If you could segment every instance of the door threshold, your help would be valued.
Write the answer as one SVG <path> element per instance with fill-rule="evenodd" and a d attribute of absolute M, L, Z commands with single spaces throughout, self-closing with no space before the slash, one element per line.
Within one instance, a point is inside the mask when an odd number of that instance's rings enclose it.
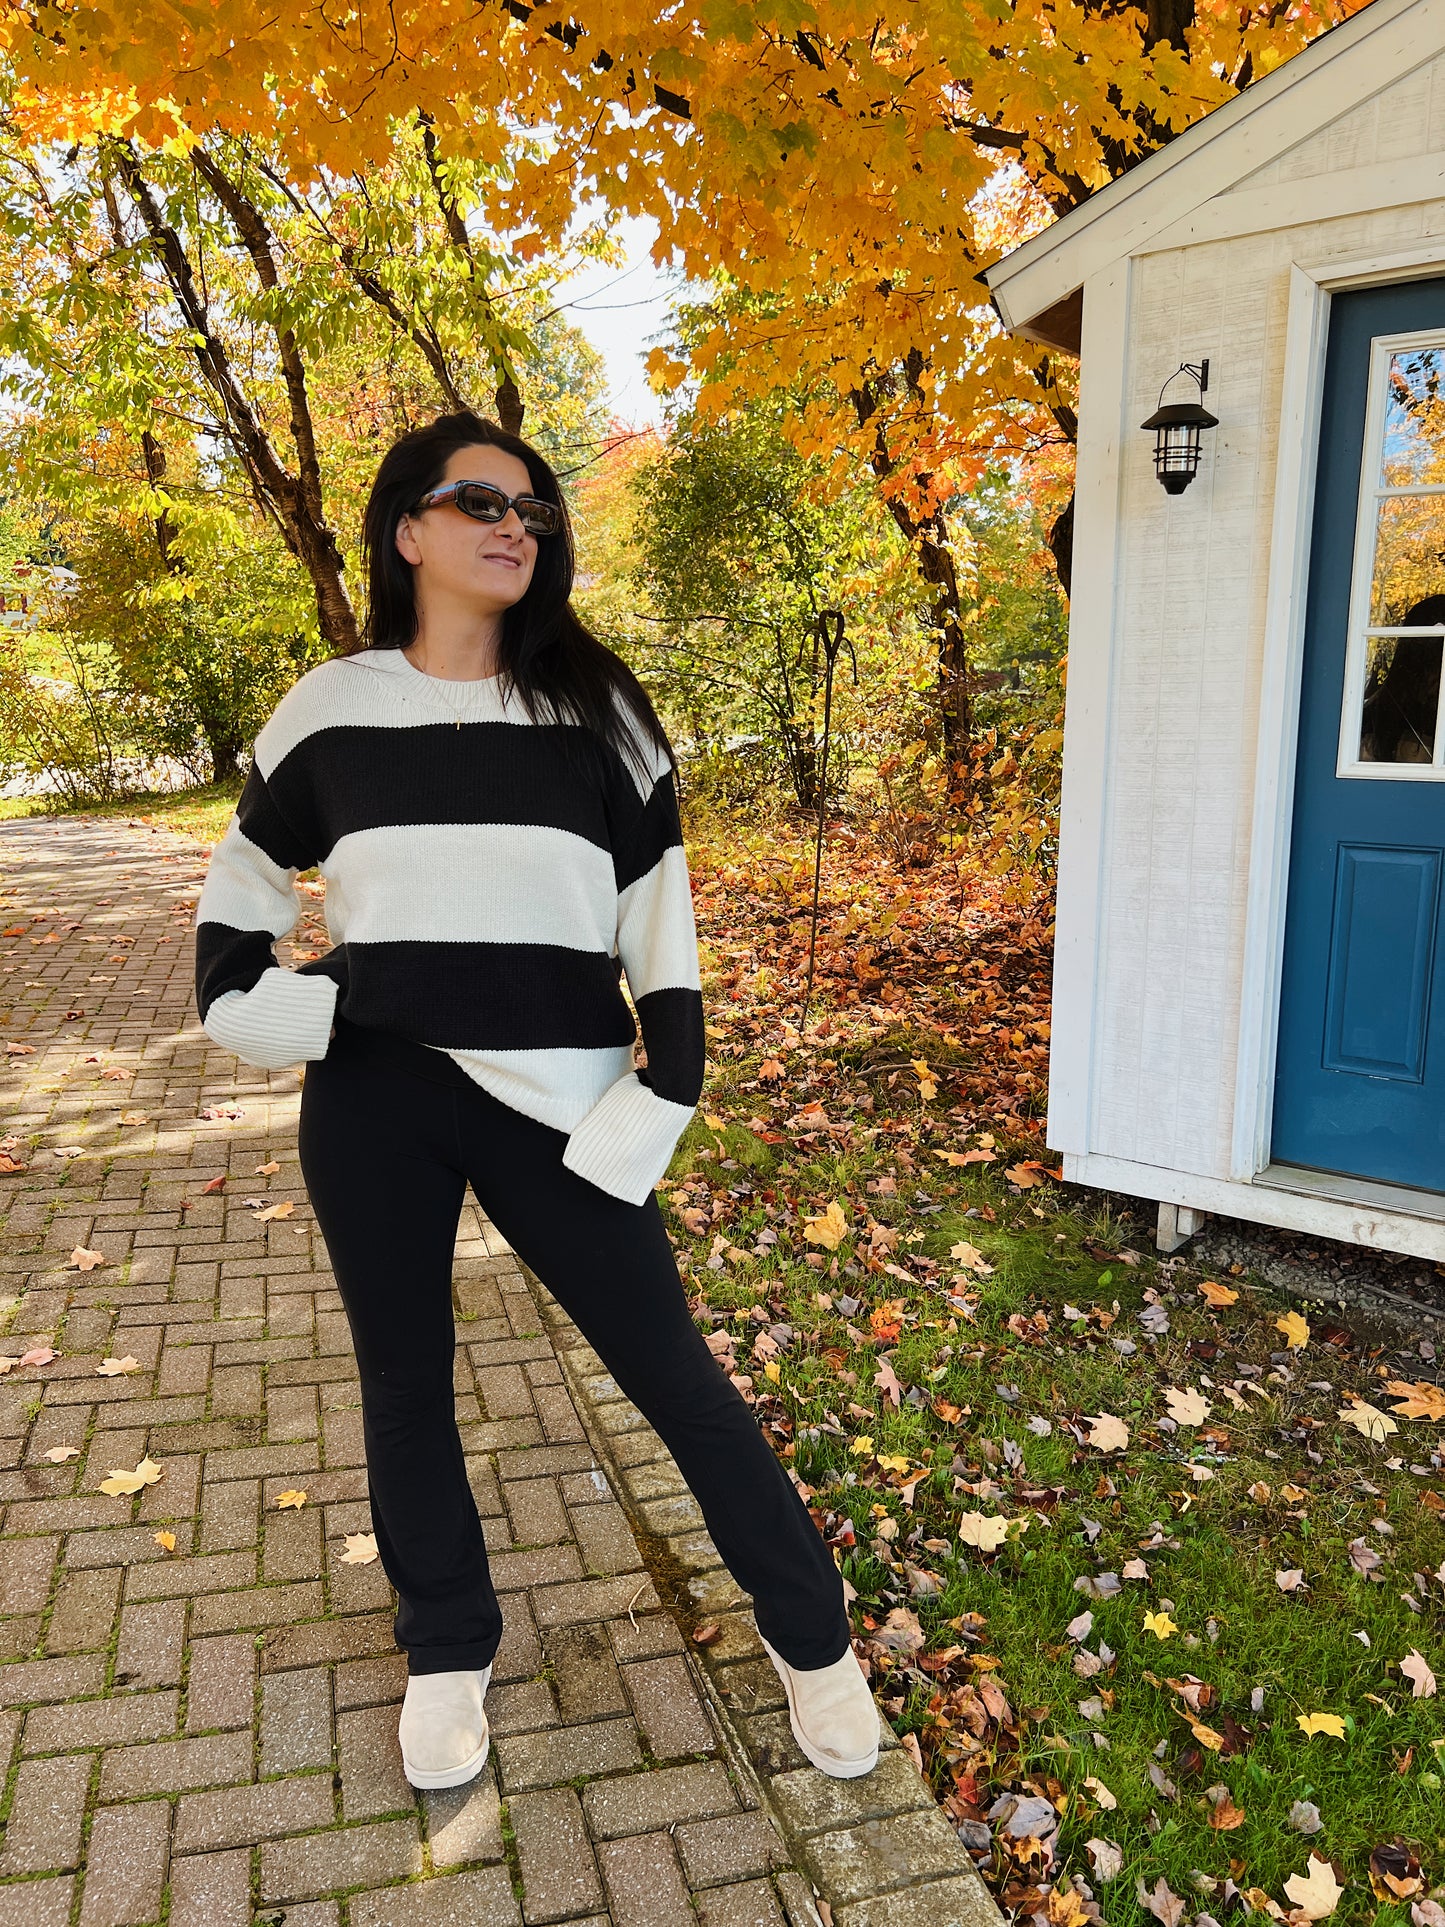
<path fill-rule="evenodd" d="M 1426 1221 L 1445 1222 L 1445 1193 L 1273 1162 L 1251 1180 L 1257 1186 L 1327 1199 L 1351 1205 L 1372 1206 Z"/>

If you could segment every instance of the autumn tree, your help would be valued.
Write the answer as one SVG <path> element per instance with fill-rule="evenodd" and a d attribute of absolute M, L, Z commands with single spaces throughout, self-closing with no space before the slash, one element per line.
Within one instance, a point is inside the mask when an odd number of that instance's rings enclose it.
<path fill-rule="evenodd" d="M 740 292 L 689 345 L 688 362 L 718 416 L 762 392 L 795 389 L 811 399 L 788 429 L 801 454 L 821 458 L 840 479 L 870 472 L 931 593 L 944 727 L 956 748 L 969 734 L 968 649 L 944 500 L 999 456 L 1072 435 L 1071 371 L 998 331 L 978 275 L 1006 246 L 1078 202 L 1356 8 L 1355 0 L 1085 0 L 1000 8 L 985 0 L 910 0 L 860 13 L 845 0 L 660 8 L 624 0 L 577 0 L 562 11 L 521 0 L 460 16 L 422 0 L 365 0 L 336 18 L 305 0 L 279 0 L 260 16 L 243 0 L 169 16 L 171 38 L 161 47 L 145 0 L 37 0 L 5 16 L 17 116 L 32 133 L 85 135 L 100 127 L 147 145 L 248 136 L 274 141 L 290 183 L 377 164 L 388 149 L 394 116 L 418 114 L 441 154 L 478 165 L 480 220 L 531 261 L 561 246 L 583 208 L 596 204 L 658 221 L 655 259 Z M 661 348 L 652 362 L 659 383 L 685 371 Z M 1067 512 L 1054 542 L 1067 581 Z"/>
<path fill-rule="evenodd" d="M 758 404 L 725 425 L 680 417 L 666 443 L 635 476 L 634 584 L 643 600 L 632 616 L 639 657 L 656 688 L 709 689 L 714 729 L 759 730 L 774 747 L 799 807 L 817 809 L 825 661 L 818 619 L 827 611 L 839 611 L 852 647 L 844 674 L 872 669 L 887 656 L 891 617 L 903 621 L 914 590 L 901 543 L 891 559 L 880 542 L 870 497 L 861 490 L 826 492 L 817 465 L 801 458 L 781 430 L 782 406 Z M 835 740 L 828 765 L 836 781 L 845 766 Z"/>
<path fill-rule="evenodd" d="M 530 269 L 485 239 L 474 218 L 476 167 L 440 156 L 430 127 L 416 118 L 397 129 L 383 165 L 346 180 L 329 175 L 298 188 L 258 143 L 217 133 L 180 151 L 148 151 L 127 135 L 106 131 L 62 154 L 26 141 L 13 126 L 0 151 L 6 257 L 0 271 L 7 299 L 0 341 L 11 357 L 2 380 L 29 408 L 41 442 L 129 434 L 143 458 L 141 482 L 157 493 L 153 528 L 167 568 L 180 567 L 164 497 L 177 444 L 199 435 L 215 444 L 214 467 L 239 478 L 311 583 L 320 635 L 330 651 L 354 646 L 358 627 L 338 524 L 338 479 L 326 457 L 317 386 L 334 385 L 337 363 L 364 361 L 386 371 L 379 405 L 359 411 L 371 434 L 359 465 L 368 471 L 404 416 L 470 406 L 520 427 L 532 371 L 550 357 L 545 408 L 533 410 L 543 438 L 565 422 L 584 428 L 598 402 L 595 356 L 560 381 L 558 349 L 570 333 L 551 310 L 555 264 Z M 578 243 L 587 252 L 606 244 L 596 227 Z M 409 386 L 411 411 L 385 406 Z M 421 372 L 422 382 L 395 379 L 397 366 Z"/>

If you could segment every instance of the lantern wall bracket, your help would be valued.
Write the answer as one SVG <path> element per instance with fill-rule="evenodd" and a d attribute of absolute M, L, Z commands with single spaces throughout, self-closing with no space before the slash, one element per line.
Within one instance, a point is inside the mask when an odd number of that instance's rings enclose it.
<path fill-rule="evenodd" d="M 1201 431 L 1217 426 L 1219 421 L 1202 406 L 1202 397 L 1208 388 L 1209 358 L 1197 363 L 1182 362 L 1161 387 L 1157 409 L 1140 427 L 1155 434 L 1154 462 L 1158 478 L 1169 494 L 1180 494 L 1194 478 L 1199 468 Z M 1165 390 L 1181 375 L 1188 375 L 1197 385 L 1200 401 L 1164 403 Z"/>

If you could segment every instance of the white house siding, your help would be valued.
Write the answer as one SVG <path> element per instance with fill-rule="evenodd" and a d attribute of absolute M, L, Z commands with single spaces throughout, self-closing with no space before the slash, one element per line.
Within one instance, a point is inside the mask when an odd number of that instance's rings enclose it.
<path fill-rule="evenodd" d="M 1290 265 L 1391 248 L 1439 234 L 1445 259 L 1444 199 L 1140 255 L 1131 264 L 1124 448 L 1114 628 L 1114 697 L 1108 744 L 1089 1143 L 1061 1147 L 1209 1177 L 1228 1178 L 1272 503 Z M 1258 187 L 1275 168 L 1294 179 L 1445 149 L 1445 58 L 1300 144 L 1249 182 Z M 1153 476 L 1151 438 L 1132 427 L 1153 411 L 1161 382 L 1182 360 L 1211 362 L 1208 404 L 1222 424 L 1206 438 L 1201 474 L 1181 497 L 1167 497 Z M 1088 447 L 1081 449 L 1081 485 L 1088 473 Z M 1170 397 L 1191 392 L 1182 378 Z"/>
<path fill-rule="evenodd" d="M 1380 163 L 1445 152 L 1445 57 L 1444 53 L 1428 61 L 1406 79 L 1367 100 L 1297 144 L 1268 165 L 1241 179 L 1230 192 L 1240 192 L 1293 180 L 1305 180 Z"/>

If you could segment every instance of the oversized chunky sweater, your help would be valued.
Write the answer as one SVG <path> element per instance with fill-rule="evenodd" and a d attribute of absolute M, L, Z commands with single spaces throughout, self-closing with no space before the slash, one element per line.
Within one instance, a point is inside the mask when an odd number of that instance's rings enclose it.
<path fill-rule="evenodd" d="M 445 1051 L 483 1087 L 519 1111 L 568 1133 L 563 1164 L 613 1195 L 640 1205 L 663 1175 L 701 1094 L 706 1049 L 693 903 L 671 772 L 663 755 L 634 727 L 648 777 L 592 736 L 594 775 L 581 775 L 564 753 L 567 724 L 530 721 L 518 696 L 502 697 L 499 678 L 453 682 L 422 673 L 398 649 L 370 649 L 316 665 L 285 694 L 260 731 L 238 806 L 211 859 L 195 913 L 197 1006 L 205 1032 L 250 1064 L 277 1069 L 325 1057 L 334 1015 Z M 296 874 L 315 865 L 326 880 L 325 915 L 333 949 L 294 971 L 277 965 L 272 946 L 299 921 Z M 620 987 L 623 971 L 640 1021 L 647 1067 L 634 1069 L 635 1021 Z"/>

